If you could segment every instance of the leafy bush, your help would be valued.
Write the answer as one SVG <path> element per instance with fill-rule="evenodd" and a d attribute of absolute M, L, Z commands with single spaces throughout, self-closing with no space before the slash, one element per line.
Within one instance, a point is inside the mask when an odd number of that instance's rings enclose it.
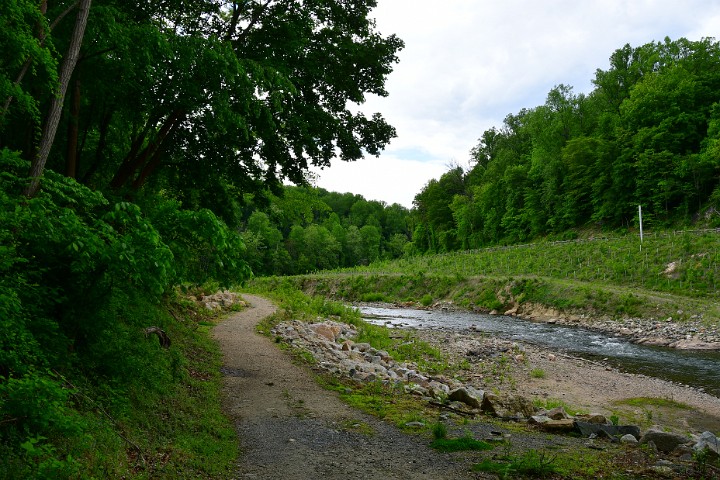
<path fill-rule="evenodd" d="M 111 203 L 102 195 L 48 170 L 43 178 L 42 189 L 33 199 L 22 195 L 29 165 L 13 152 L 0 149 L 0 457 L 5 459 L 0 478 L 68 478 L 76 474 L 81 457 L 93 456 L 98 447 L 88 440 L 90 430 L 102 437 L 101 432 L 118 428 L 112 423 L 97 424 L 99 405 L 104 405 L 122 418 L 146 401 L 148 411 L 184 376 L 182 353 L 175 348 L 165 352 L 154 338 L 146 338 L 144 327 L 155 326 L 172 331 L 171 317 L 161 314 L 160 307 L 178 281 L 199 283 L 214 279 L 227 284 L 244 280 L 250 274 L 240 256 L 243 250 L 239 237 L 208 212 L 183 212 L 171 205 L 162 211 L 168 214 L 158 231 L 137 205 L 126 202 Z M 170 247 L 161 235 L 169 235 Z M 180 232 L 170 236 L 175 227 Z"/>
<path fill-rule="evenodd" d="M 240 234 L 233 231 L 209 210 L 203 209 L 196 211 L 182 210 L 179 201 L 156 199 L 156 203 L 147 209 L 153 226 L 157 228 L 163 240 L 172 252 L 175 262 L 174 283 L 188 283 L 199 286 L 210 279 L 217 281 L 221 286 L 226 287 L 241 283 L 251 276 L 250 268 L 243 258 L 246 249 Z"/>

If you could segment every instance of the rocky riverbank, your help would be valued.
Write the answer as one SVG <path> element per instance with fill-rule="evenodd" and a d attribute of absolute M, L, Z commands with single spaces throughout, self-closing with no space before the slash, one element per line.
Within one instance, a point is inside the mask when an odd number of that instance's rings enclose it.
<path fill-rule="evenodd" d="M 601 437 L 629 443 L 647 443 L 660 452 L 683 461 L 690 461 L 695 453 L 709 449 L 712 456 L 717 454 L 717 437 L 710 430 L 717 432 L 720 427 L 720 399 L 683 387 L 642 376 L 629 376 L 595 363 L 510 342 L 454 333 L 415 331 L 416 335 L 438 347 L 454 362 L 464 364 L 462 368 L 453 371 L 453 375 L 429 375 L 410 362 L 395 362 L 387 352 L 375 349 L 366 343 L 355 343 L 357 331 L 350 325 L 328 321 L 310 324 L 297 321 L 278 324 L 272 331 L 277 339 L 310 353 L 319 368 L 328 373 L 360 383 L 379 382 L 396 385 L 407 393 L 421 397 L 431 404 L 459 414 L 472 416 L 491 415 L 505 419 L 529 423 L 550 432 L 566 432 L 572 430 L 590 439 Z M 615 417 L 617 424 L 618 400 L 648 397 L 673 398 L 671 405 L 680 406 L 681 416 L 662 417 L 662 426 L 647 426 L 642 434 L 640 426 L 619 427 L 608 419 Z M 538 406 L 551 397 L 562 400 L 561 404 L 589 412 L 569 415 L 565 408 L 543 408 Z"/>
<path fill-rule="evenodd" d="M 611 319 L 585 313 L 577 314 L 561 312 L 555 309 L 531 303 L 515 304 L 511 309 L 501 313 L 506 315 L 515 316 L 535 321 L 580 326 L 590 329 L 627 337 L 635 343 L 682 349 L 720 350 L 720 326 L 708 324 L 704 319 L 702 313 L 694 314 L 687 319 L 679 320 L 685 316 L 685 312 L 678 310 L 676 318 L 666 317 L 662 319 L 628 318 Z M 433 306 L 433 308 L 453 308 L 453 304 L 441 303 Z M 501 312 L 494 311 L 489 313 L 496 315 Z"/>

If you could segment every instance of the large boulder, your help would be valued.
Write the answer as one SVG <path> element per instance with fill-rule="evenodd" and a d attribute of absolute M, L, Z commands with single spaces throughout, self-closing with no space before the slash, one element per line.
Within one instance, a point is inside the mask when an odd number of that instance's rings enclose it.
<path fill-rule="evenodd" d="M 586 414 L 576 415 L 576 419 L 583 422 L 595 424 L 610 424 L 605 416 L 601 414 L 595 413 Z"/>
<path fill-rule="evenodd" d="M 547 421 L 540 424 L 540 428 L 546 431 L 556 433 L 569 433 L 575 429 L 575 425 L 574 419 L 570 418 L 563 419 L 559 419 L 555 420 L 551 419 Z"/>
<path fill-rule="evenodd" d="M 341 332 L 341 328 L 340 326 L 327 323 L 317 323 L 315 324 L 311 324 L 309 328 L 317 335 L 322 337 L 331 342 L 335 342 Z"/>
<path fill-rule="evenodd" d="M 485 393 L 481 406 L 482 411 L 494 416 L 502 418 L 531 418 L 535 413 L 536 409 L 530 400 L 521 396 L 511 396 L 502 398 L 492 393 Z"/>
<path fill-rule="evenodd" d="M 485 395 L 483 391 L 480 391 L 468 386 L 457 388 L 449 392 L 448 399 L 452 401 L 459 401 L 473 408 L 480 409 Z"/>
<path fill-rule="evenodd" d="M 691 442 L 691 440 L 682 435 L 663 431 L 655 428 L 647 431 L 640 440 L 640 444 L 646 444 L 652 441 L 660 452 L 669 453 L 676 449 L 677 447 Z"/>

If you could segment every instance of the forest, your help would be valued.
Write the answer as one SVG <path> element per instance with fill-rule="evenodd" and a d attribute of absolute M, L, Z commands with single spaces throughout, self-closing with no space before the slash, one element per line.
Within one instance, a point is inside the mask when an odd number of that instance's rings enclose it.
<path fill-rule="evenodd" d="M 285 186 L 281 197 L 270 196 L 268 206 L 259 208 L 250 201 L 246 202 L 248 209 L 241 233 L 246 249 L 246 258 L 255 276 L 282 275 L 292 275 L 369 264 L 379 260 L 390 260 L 414 254 L 410 240 L 413 220 L 410 210 L 398 204 L 388 205 L 383 202 L 366 200 L 358 194 L 330 192 L 319 188 Z"/>
<path fill-rule="evenodd" d="M 444 252 L 500 244 L 511 244 L 545 236 L 572 238 L 582 229 L 621 230 L 637 227 L 638 206 L 642 207 L 645 227 L 658 228 L 682 226 L 701 221 L 717 227 L 720 222 L 720 45 L 711 37 L 696 41 L 667 39 L 635 47 L 627 45 L 611 53 L 607 70 L 597 69 L 590 94 L 574 94 L 572 86 L 558 85 L 548 93 L 545 104 L 507 115 L 502 125 L 483 132 L 471 153 L 471 168 L 466 172 L 460 167 L 452 168 L 440 178 L 430 181 L 415 198 L 415 224 L 412 240 L 417 252 Z"/>

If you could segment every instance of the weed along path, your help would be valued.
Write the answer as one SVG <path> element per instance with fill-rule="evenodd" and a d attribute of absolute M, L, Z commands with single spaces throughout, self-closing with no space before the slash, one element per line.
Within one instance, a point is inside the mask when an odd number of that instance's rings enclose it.
<path fill-rule="evenodd" d="M 250 307 L 229 317 L 214 328 L 213 335 L 220 344 L 224 357 L 224 410 L 234 420 L 240 441 L 241 451 L 236 478 L 281 479 L 461 479 L 484 478 L 482 474 L 469 472 L 469 467 L 429 448 L 427 439 L 402 433 L 395 427 L 351 408 L 340 401 L 334 393 L 319 387 L 308 370 L 294 364 L 290 355 L 255 331 L 256 324 L 274 312 L 275 308 L 267 299 L 243 294 Z"/>

